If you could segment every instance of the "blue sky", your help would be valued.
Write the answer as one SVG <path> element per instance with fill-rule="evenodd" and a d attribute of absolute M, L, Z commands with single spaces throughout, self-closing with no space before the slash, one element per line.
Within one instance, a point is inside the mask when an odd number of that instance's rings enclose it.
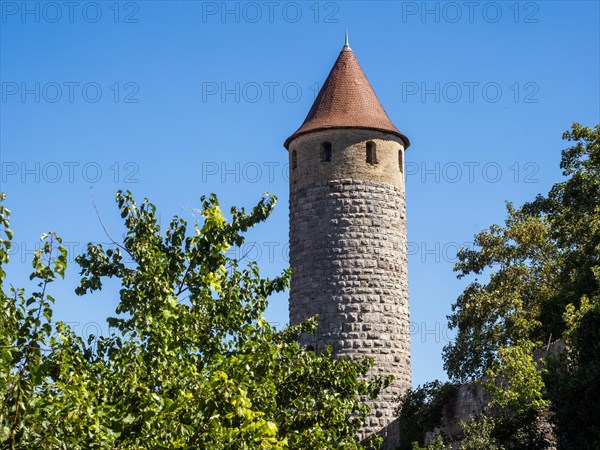
<path fill-rule="evenodd" d="M 222 205 L 253 205 L 265 191 L 278 195 L 279 204 L 271 219 L 248 235 L 249 244 L 238 253 L 259 261 L 264 274 L 273 276 L 287 266 L 288 216 L 287 153 L 281 144 L 302 122 L 342 46 L 345 28 L 349 30 L 350 44 L 393 123 L 413 142 L 406 156 L 407 203 L 413 385 L 444 376 L 440 351 L 451 335 L 446 328 L 446 314 L 469 280 L 457 280 L 452 270 L 457 247 L 470 244 L 475 233 L 504 219 L 506 199 L 520 205 L 560 180 L 561 135 L 574 120 L 591 127 L 600 121 L 600 13 L 598 1 L 484 2 L 202 2 L 198 1 L 78 2 L 0 2 L 0 7 L 0 163 L 0 190 L 6 191 L 16 233 L 9 279 L 16 286 L 28 286 L 27 276 L 40 233 L 50 230 L 58 232 L 73 251 L 71 261 L 89 241 L 108 242 L 93 205 L 112 236 L 118 238 L 123 231 L 113 196 L 118 189 L 130 189 L 138 199 L 148 196 L 157 206 L 165 225 L 175 213 L 193 222 L 200 195 L 216 192 Z M 55 284 L 56 318 L 71 322 L 81 334 L 108 332 L 104 319 L 113 313 L 116 302 L 114 288 L 82 299 L 72 294 L 77 281 L 77 266 L 71 263 L 66 282 Z M 273 298 L 267 318 L 283 326 L 287 321 L 287 295 Z"/>

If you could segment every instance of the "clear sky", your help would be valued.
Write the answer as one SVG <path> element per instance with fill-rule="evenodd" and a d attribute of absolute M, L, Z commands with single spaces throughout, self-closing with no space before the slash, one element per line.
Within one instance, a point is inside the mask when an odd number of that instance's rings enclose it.
<path fill-rule="evenodd" d="M 15 238 L 9 280 L 16 286 L 29 286 L 27 276 L 40 233 L 55 229 L 72 250 L 71 262 L 88 241 L 108 242 L 93 205 L 112 236 L 118 239 L 123 231 L 114 198 L 117 189 L 130 189 L 140 201 L 145 196 L 156 204 L 165 225 L 175 213 L 192 221 L 201 194 L 217 193 L 223 206 L 253 206 L 265 191 L 278 195 L 279 203 L 272 217 L 249 235 L 250 244 L 236 253 L 259 261 L 265 275 L 274 275 L 287 266 L 288 218 L 287 154 L 281 143 L 301 124 L 343 44 L 344 30 L 349 29 L 350 44 L 390 118 L 413 142 L 406 156 L 407 205 L 413 385 L 444 376 L 440 351 L 452 336 L 446 329 L 446 314 L 469 280 L 457 280 L 452 270 L 457 248 L 471 243 L 474 234 L 505 217 L 505 200 L 523 203 L 561 179 L 559 165 L 562 134 L 574 120 L 591 127 L 600 121 L 600 12 L 598 1 L 477 2 L 313 2 L 203 2 L 199 1 L 75 2 L 19 2 L 0 1 L 0 134 L 1 190 L 7 193 Z M 56 318 L 70 322 L 83 335 L 109 332 L 104 319 L 113 313 L 116 301 L 114 288 L 84 299 L 74 296 L 78 267 L 71 263 L 66 282 L 55 284 Z M 267 318 L 283 326 L 287 321 L 287 294 L 272 299 Z"/>

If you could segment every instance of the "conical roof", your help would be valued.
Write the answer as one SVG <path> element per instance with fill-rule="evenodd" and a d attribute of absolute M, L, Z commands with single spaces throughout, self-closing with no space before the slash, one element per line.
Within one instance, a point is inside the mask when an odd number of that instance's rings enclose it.
<path fill-rule="evenodd" d="M 410 142 L 392 123 L 377 97 L 350 47 L 346 44 L 340 53 L 326 80 L 301 127 L 285 141 L 284 146 L 288 149 L 291 141 L 301 135 L 318 130 L 341 128 L 360 128 L 373 129 L 391 133 L 401 138 L 405 144 L 405 148 L 409 148 Z"/>

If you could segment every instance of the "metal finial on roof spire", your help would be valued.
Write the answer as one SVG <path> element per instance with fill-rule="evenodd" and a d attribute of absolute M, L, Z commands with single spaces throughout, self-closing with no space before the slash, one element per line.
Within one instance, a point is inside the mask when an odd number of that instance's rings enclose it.
<path fill-rule="evenodd" d="M 346 28 L 345 37 L 345 44 L 343 48 L 344 49 L 352 50 L 351 49 L 349 45 L 348 32 Z"/>

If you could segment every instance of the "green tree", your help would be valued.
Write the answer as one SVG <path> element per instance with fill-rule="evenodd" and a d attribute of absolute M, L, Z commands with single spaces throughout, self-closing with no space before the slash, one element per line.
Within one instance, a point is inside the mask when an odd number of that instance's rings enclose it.
<path fill-rule="evenodd" d="M 499 445 L 497 441 L 493 436 L 496 420 L 490 417 L 483 415 L 477 418 L 471 417 L 469 422 L 460 422 L 463 435 L 461 441 L 448 443 L 453 445 L 448 445 L 444 442 L 444 438 L 441 434 L 432 439 L 424 448 L 415 440 L 412 444 L 411 450 L 444 450 L 452 448 L 458 448 L 458 450 L 505 450 L 503 446 Z"/>
<path fill-rule="evenodd" d="M 38 280 L 38 289 L 28 297 L 23 289 L 4 290 L 4 272 L 12 235 L 9 225 L 10 211 L 0 205 L 0 219 L 6 238 L 0 242 L 0 300 L 5 313 L 0 319 L 0 447 L 14 449 L 152 449 L 169 448 L 252 449 L 363 448 L 354 438 L 369 410 L 360 397 L 375 396 L 387 380 L 367 377 L 372 361 L 333 358 L 327 351 L 319 354 L 301 349 L 295 341 L 299 332 L 315 330 L 315 320 L 279 332 L 263 318 L 269 295 L 287 288 L 290 276 L 289 269 L 274 279 L 262 278 L 255 264 L 242 265 L 225 254 L 230 247 L 244 243 L 243 233 L 268 217 L 275 204 L 275 197 L 263 198 L 250 212 L 232 207 L 229 222 L 222 213 L 215 195 L 202 199 L 201 218 L 189 233 L 187 223 L 175 216 L 163 234 L 158 223 L 155 207 L 145 199 L 138 207 L 130 193 L 118 192 L 116 199 L 127 231 L 123 242 L 115 250 L 91 243 L 77 261 L 81 267 L 81 281 L 76 291 L 80 296 L 102 289 L 105 278 L 115 278 L 120 286 L 116 316 L 107 320 L 116 333 L 84 342 L 62 322 L 52 322 L 52 303 L 49 285 L 65 273 L 67 254 L 54 233 L 43 237 L 44 245 L 34 256 L 32 280 Z"/>
<path fill-rule="evenodd" d="M 410 450 L 416 448 L 420 445 L 424 445 L 426 431 L 431 431 L 435 428 L 441 425 L 443 414 L 443 408 L 448 401 L 453 398 L 456 393 L 456 385 L 449 383 L 442 383 L 436 380 L 425 384 L 407 392 L 401 397 L 398 412 L 399 417 L 398 422 L 401 441 L 399 450 Z M 440 445 L 438 443 L 431 445 Z"/>
<path fill-rule="evenodd" d="M 572 130 L 562 135 L 565 140 L 576 142 L 573 146 L 563 151 L 561 167 L 568 180 L 554 185 L 547 196 L 541 196 L 517 209 L 508 203 L 508 216 L 504 227 L 495 225 L 477 235 L 474 240 L 479 250 L 461 250 L 455 270 L 460 271 L 459 278 L 471 274 L 481 275 L 486 269 L 495 268 L 487 283 L 472 282 L 458 300 L 449 319 L 451 327 L 459 330 L 456 341 L 446 347 L 444 356 L 446 369 L 452 378 L 462 380 L 481 377 L 496 359 L 498 349 L 516 344 L 520 339 L 526 339 L 540 346 L 549 340 L 561 338 L 567 329 L 563 316 L 567 305 L 572 304 L 578 309 L 583 296 L 592 296 L 598 292 L 598 283 L 593 271 L 599 266 L 600 226 L 599 220 L 600 196 L 600 125 L 594 130 L 574 124 Z"/>
<path fill-rule="evenodd" d="M 503 227 L 496 225 L 476 236 L 477 250 L 461 250 L 456 268 L 460 273 L 459 277 L 471 274 L 479 275 L 494 268 L 487 283 L 473 282 L 458 299 L 449 318 L 450 326 L 458 331 L 456 341 L 444 349 L 445 366 L 452 379 L 459 381 L 478 378 L 491 371 L 512 370 L 504 389 L 495 396 L 504 399 L 518 398 L 524 401 L 508 405 L 495 401 L 500 409 L 524 412 L 541 409 L 545 403 L 542 397 L 552 400 L 551 408 L 555 415 L 560 448 L 595 448 L 600 446 L 600 428 L 592 418 L 600 416 L 600 404 L 591 399 L 600 397 L 600 389 L 597 382 L 600 376 L 600 208 L 600 124 L 594 130 L 575 123 L 562 137 L 573 144 L 562 152 L 561 167 L 566 180 L 554 185 L 546 196 L 541 196 L 517 209 L 508 204 L 508 217 Z M 530 359 L 534 349 L 558 338 L 567 342 L 567 351 L 548 363 L 544 384 L 533 372 Z M 521 358 L 521 367 L 509 366 L 516 361 L 505 358 L 512 354 Z M 583 399 L 574 406 L 572 398 Z"/>
<path fill-rule="evenodd" d="M 562 137 L 572 145 L 562 152 L 561 167 L 566 180 L 554 185 L 546 196 L 541 195 L 519 208 L 507 203 L 508 216 L 503 226 L 494 225 L 475 236 L 476 249 L 461 249 L 455 269 L 459 278 L 467 276 L 484 276 L 486 281 L 473 280 L 458 298 L 449 317 L 449 328 L 457 330 L 456 340 L 444 348 L 445 369 L 454 383 L 484 380 L 493 399 L 486 414 L 494 417 L 492 436 L 508 449 L 544 447 L 543 439 L 536 435 L 536 417 L 549 406 L 555 421 L 560 449 L 600 448 L 600 428 L 596 419 L 600 414 L 600 380 L 600 124 L 593 129 L 575 123 Z M 559 339 L 567 343 L 566 351 L 534 363 L 534 350 Z M 537 370 L 544 363 L 545 370 Z"/>
<path fill-rule="evenodd" d="M 461 421 L 461 427 L 464 435 L 460 443 L 459 450 L 504 450 L 503 446 L 498 444 L 497 440 L 493 436 L 496 421 L 492 418 L 483 415 L 478 418 L 473 418 L 467 423 Z"/>

